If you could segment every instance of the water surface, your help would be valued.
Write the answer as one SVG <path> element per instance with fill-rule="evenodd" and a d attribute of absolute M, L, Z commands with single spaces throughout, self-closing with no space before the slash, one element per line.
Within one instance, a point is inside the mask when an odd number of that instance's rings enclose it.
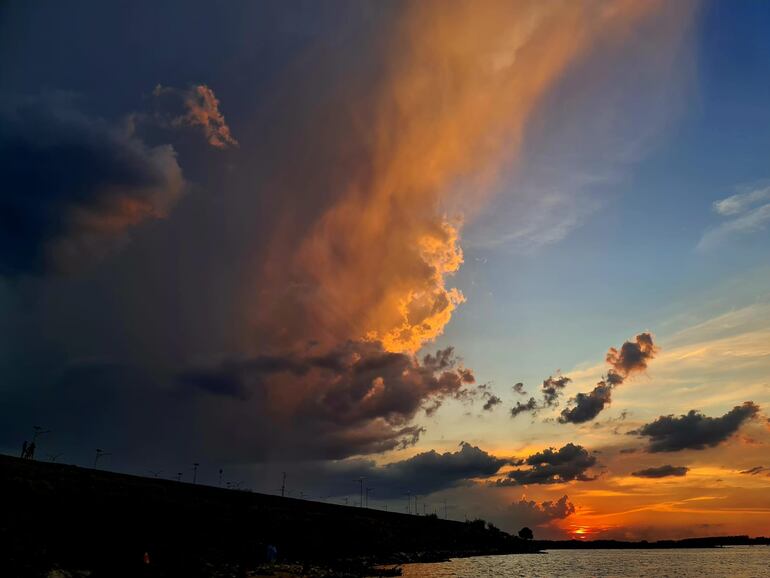
<path fill-rule="evenodd" d="M 404 576 L 436 578 L 517 577 L 527 578 L 548 577 L 670 577 L 703 578 L 710 577 L 755 578 L 770 577 L 770 546 L 737 546 L 724 548 L 702 549 L 637 550 L 551 550 L 544 554 L 491 556 L 460 559 L 454 559 L 448 562 L 431 564 L 411 564 L 403 566 Z"/>

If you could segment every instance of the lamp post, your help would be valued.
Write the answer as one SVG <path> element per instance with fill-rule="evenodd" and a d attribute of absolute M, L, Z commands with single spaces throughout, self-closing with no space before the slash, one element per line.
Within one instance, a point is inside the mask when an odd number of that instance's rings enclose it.
<path fill-rule="evenodd" d="M 93 468 L 97 470 L 98 463 L 99 461 L 102 457 L 111 455 L 111 453 L 106 452 L 103 450 L 99 448 L 96 449 L 96 450 Z"/>
<path fill-rule="evenodd" d="M 365 478 L 361 476 L 358 480 L 360 487 L 360 499 L 359 506 L 363 508 L 364 490 L 364 482 Z"/>
<path fill-rule="evenodd" d="M 193 479 L 192 483 L 195 484 L 197 479 L 197 470 L 199 465 L 200 464 L 196 462 L 194 463 L 193 464 Z"/>

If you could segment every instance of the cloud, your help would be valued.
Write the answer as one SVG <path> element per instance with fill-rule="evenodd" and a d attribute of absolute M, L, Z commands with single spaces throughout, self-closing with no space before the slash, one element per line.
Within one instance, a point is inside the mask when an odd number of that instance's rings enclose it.
<path fill-rule="evenodd" d="M 282 358 L 265 356 L 216 364 L 207 369 L 190 369 L 177 372 L 109 362 L 85 361 L 57 370 L 60 376 L 48 386 L 26 388 L 8 396 L 17 413 L 0 428 L 0 439 L 12 439 L 27 421 L 44 421 L 65 447 L 90 447 L 95 438 L 126 462 L 153 461 L 164 455 L 187 460 L 204 455 L 215 456 L 219 461 L 258 462 L 277 460 L 335 459 L 382 452 L 415 444 L 425 429 L 411 423 L 416 413 L 433 401 L 456 395 L 473 379 L 469 371 L 432 362 L 424 363 L 410 355 L 388 352 L 373 343 L 351 343 L 328 355 Z"/>
<path fill-rule="evenodd" d="M 732 238 L 759 232 L 765 229 L 770 221 L 770 194 L 770 186 L 761 186 L 731 196 L 713 203 L 713 208 L 716 213 L 726 219 L 715 227 L 705 232 L 698 244 L 698 249 L 707 249 L 715 246 Z"/>
<path fill-rule="evenodd" d="M 569 377 L 563 376 L 554 377 L 550 376 L 543 382 L 541 390 L 543 397 L 544 406 L 550 407 L 558 404 L 558 400 L 564 388 L 572 381 Z"/>
<path fill-rule="evenodd" d="M 495 406 L 501 404 L 502 400 L 497 396 L 493 394 L 487 394 L 487 399 L 482 408 L 487 411 L 491 411 Z"/>
<path fill-rule="evenodd" d="M 523 469 L 517 469 L 506 473 L 504 477 L 495 481 L 495 485 L 504 486 L 563 483 L 575 480 L 582 481 L 589 481 L 596 479 L 585 473 L 597 463 L 596 457 L 590 455 L 584 447 L 572 443 L 568 443 L 558 450 L 551 448 L 531 455 L 524 459 L 515 461 L 514 465 L 520 466 L 525 465 L 530 467 Z"/>
<path fill-rule="evenodd" d="M 607 374 L 595 387 L 591 392 L 578 394 L 570 400 L 570 406 L 564 409 L 558 419 L 559 423 L 569 423 L 578 424 L 592 420 L 611 402 L 612 390 L 623 383 L 625 379 L 634 374 L 645 370 L 648 364 L 655 356 L 658 350 L 654 344 L 652 334 L 644 332 L 637 335 L 634 340 L 624 342 L 619 350 L 613 347 L 608 350 L 606 361 L 611 367 Z"/>
<path fill-rule="evenodd" d="M 311 486 L 314 493 L 325 496 L 343 496 L 359 492 L 356 480 L 364 478 L 366 487 L 372 488 L 374 496 L 378 499 L 399 499 L 408 494 L 424 496 L 440 491 L 471 483 L 474 478 L 486 478 L 497 473 L 500 468 L 507 463 L 506 459 L 496 457 L 466 442 L 460 442 L 458 451 L 441 453 L 434 450 L 419 453 L 409 458 L 385 464 L 377 464 L 372 460 L 356 458 L 336 461 L 299 463 L 287 466 L 293 479 L 313 480 Z"/>
<path fill-rule="evenodd" d="M 690 469 L 684 466 L 664 465 L 662 466 L 649 468 L 632 472 L 631 475 L 636 477 L 649 478 L 678 477 L 684 477 Z"/>
<path fill-rule="evenodd" d="M 765 471 L 766 471 L 770 470 L 770 468 L 762 466 L 756 466 L 749 469 L 740 471 L 739 473 L 749 475 L 756 475 Z"/>
<path fill-rule="evenodd" d="M 511 417 L 516 417 L 522 413 L 529 412 L 534 416 L 541 410 L 558 405 L 558 400 L 561 395 L 563 390 L 571 381 L 569 377 L 558 375 L 560 376 L 549 376 L 542 384 L 540 392 L 543 398 L 542 403 L 538 403 L 534 397 L 531 397 L 525 404 L 517 401 L 515 406 L 511 409 Z M 523 395 L 527 394 L 523 389 L 523 384 L 515 384 L 514 391 Z M 522 387 L 517 389 L 517 385 Z"/>
<path fill-rule="evenodd" d="M 655 9 L 629 3 L 612 10 L 564 5 L 550 7 L 534 2 L 510 6 L 505 2 L 449 4 L 431 1 L 405 5 L 388 36 L 378 78 L 362 86 L 346 73 L 344 83 L 314 99 L 306 127 L 278 158 L 274 179 L 267 188 L 280 197 L 293 200 L 276 219 L 280 224 L 254 294 L 261 294 L 257 323 L 266 341 L 293 348 L 300 340 L 313 339 L 326 346 L 348 340 L 373 339 L 390 351 L 413 352 L 440 335 L 465 296 L 449 283 L 464 261 L 460 240 L 461 226 L 479 212 L 501 168 L 517 157 L 526 123 L 548 92 L 588 48 L 608 35 L 618 39 Z M 311 219 L 296 207 L 310 197 L 323 208 Z M 360 75 L 371 81 L 368 69 Z"/>
<path fill-rule="evenodd" d="M 530 397 L 530 399 L 526 403 L 522 404 L 521 402 L 517 401 L 515 406 L 511 410 L 511 417 L 514 418 L 520 414 L 526 412 L 531 412 L 535 413 L 540 407 L 534 397 Z"/>
<path fill-rule="evenodd" d="M 101 359 L 113 333 L 84 327 L 77 344 L 53 347 L 68 366 L 61 370 L 69 388 L 40 397 L 38 407 L 67 394 L 73 415 L 82 415 L 83 447 L 93 447 L 93 436 L 121 447 L 122 455 L 168 450 L 168 455 L 210 455 L 220 459 L 261 460 L 302 456 L 336 458 L 384 451 L 413 443 L 423 430 L 412 421 L 417 413 L 463 391 L 473 376 L 465 369 L 443 370 L 415 354 L 441 335 L 465 297 L 450 282 L 462 264 L 461 231 L 486 202 L 501 167 L 514 165 L 527 124 L 548 94 L 589 47 L 621 40 L 655 9 L 629 2 L 610 10 L 595 6 L 490 3 L 428 2 L 398 5 L 386 22 L 373 24 L 363 50 L 350 51 L 345 41 L 283 67 L 269 91 L 259 92 L 249 147 L 257 167 L 221 183 L 223 187 L 241 179 L 240 188 L 216 199 L 228 207 L 224 237 L 231 244 L 197 252 L 170 235 L 173 247 L 154 263 L 123 270 L 120 279 L 163 278 L 162 291 L 183 295 L 165 308 L 153 302 L 162 321 L 133 320 L 111 353 L 119 361 Z M 201 85 L 189 93 L 175 124 L 202 129 L 213 146 L 233 144 L 212 92 Z M 218 205 L 201 205 L 186 221 L 192 246 L 215 245 L 197 225 L 210 223 L 205 211 Z M 190 277 L 177 276 L 177 261 L 223 262 L 223 280 L 203 265 Z M 152 292 L 112 280 L 109 289 L 136 302 L 136 310 L 152 310 L 139 300 Z M 197 291 L 209 297 L 196 312 L 187 296 Z M 79 355 L 99 358 L 74 371 Z M 122 306 L 115 316 L 127 320 L 135 311 Z M 158 333 L 171 338 L 153 349 Z M 93 412 L 77 411 L 78 401 Z M 90 401 L 107 397 L 102 406 Z"/>
<path fill-rule="evenodd" d="M 517 382 L 519 383 L 514 384 L 512 388 L 514 392 L 520 395 L 527 395 L 527 393 L 524 388 L 525 387 L 523 383 L 521 382 Z"/>
<path fill-rule="evenodd" d="M 180 375 L 180 383 L 215 395 L 246 399 L 256 395 L 264 402 L 260 412 L 276 413 L 292 423 L 318 446 L 328 445 L 329 454 L 338 457 L 386 450 L 413 444 L 423 429 L 407 424 L 421 408 L 433 413 L 447 397 L 461 398 L 475 379 L 472 372 L 458 363 L 451 347 L 424 356 L 421 362 L 411 354 L 388 352 L 380 344 L 368 342 L 350 342 L 327 353 L 281 356 L 258 356 L 244 360 L 224 362 L 212 368 L 186 372 Z"/>
<path fill-rule="evenodd" d="M 158 118 L 173 127 L 200 127 L 203 131 L 208 143 L 213 147 L 221 149 L 238 146 L 238 141 L 232 136 L 231 131 L 219 109 L 220 102 L 216 97 L 212 89 L 205 85 L 192 85 L 186 89 L 167 87 L 158 84 L 153 91 L 153 96 L 157 99 L 179 99 L 187 114 L 167 117 L 165 113 Z"/>
<path fill-rule="evenodd" d="M 631 433 L 649 438 L 648 452 L 671 452 L 689 449 L 700 450 L 710 447 L 714 447 L 730 438 L 740 427 L 744 422 L 753 418 L 759 413 L 759 406 L 748 400 L 741 405 L 736 406 L 721 417 L 708 417 L 695 410 L 690 410 L 687 414 L 676 417 L 672 415 L 662 416 L 653 422 L 645 425 Z"/>
<path fill-rule="evenodd" d="M 657 349 L 653 342 L 652 334 L 644 332 L 637 335 L 633 341 L 628 341 L 624 342 L 620 349 L 610 348 L 607 354 L 606 359 L 607 363 L 614 369 L 616 373 L 625 378 L 635 372 L 639 372 L 643 371 L 647 368 L 647 364 L 654 358 Z"/>
<path fill-rule="evenodd" d="M 7 104 L 0 113 L 0 148 L 2 188 L 0 195 L 0 275 L 41 274 L 52 271 L 70 271 L 105 256 L 126 241 L 132 229 L 145 222 L 165 218 L 184 192 L 184 180 L 174 150 L 170 145 L 148 146 L 128 129 L 78 111 L 72 99 L 59 96 L 33 99 Z"/>
<path fill-rule="evenodd" d="M 574 398 L 570 400 L 570 407 L 564 409 L 558 419 L 559 423 L 570 423 L 577 424 L 586 422 L 593 419 L 610 403 L 611 399 L 612 385 L 602 381 L 590 392 L 586 393 L 578 393 Z"/>
<path fill-rule="evenodd" d="M 573 503 L 569 501 L 568 496 L 564 495 L 560 499 L 553 501 L 544 501 L 539 504 L 533 500 L 529 501 L 522 497 L 518 502 L 514 502 L 509 505 L 507 509 L 507 514 L 512 518 L 512 522 L 523 527 L 535 527 L 547 525 L 555 520 L 560 520 L 565 519 L 575 513 L 576 509 Z"/>
<path fill-rule="evenodd" d="M 742 213 L 759 203 L 770 200 L 770 186 L 761 187 L 745 192 L 733 195 L 713 203 L 713 208 L 716 213 L 723 216 L 730 216 Z"/>

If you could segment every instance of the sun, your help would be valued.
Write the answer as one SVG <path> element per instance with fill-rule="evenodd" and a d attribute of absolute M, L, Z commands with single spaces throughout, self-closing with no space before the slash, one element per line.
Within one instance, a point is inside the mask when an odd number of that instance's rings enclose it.
<path fill-rule="evenodd" d="M 588 538 L 596 532 L 593 528 L 586 526 L 576 526 L 572 525 L 569 532 L 573 539 L 584 540 Z"/>

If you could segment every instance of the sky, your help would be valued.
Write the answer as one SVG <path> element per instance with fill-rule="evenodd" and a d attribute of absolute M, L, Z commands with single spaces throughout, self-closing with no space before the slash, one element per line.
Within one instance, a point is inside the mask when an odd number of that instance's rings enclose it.
<path fill-rule="evenodd" d="M 490 521 L 509 532 L 528 524 L 538 537 L 646 539 L 770 533 L 770 231 L 770 6 L 760 1 L 606 2 L 246 2 L 28 2 L 10 0 L 0 6 L 0 449 L 15 455 L 40 425 L 36 458 L 92 467 L 97 447 L 104 452 L 99 468 L 190 481 L 197 462 L 199 482 L 276 493 L 283 480 L 290 496 L 358 506 L 362 476 L 372 507 Z"/>

